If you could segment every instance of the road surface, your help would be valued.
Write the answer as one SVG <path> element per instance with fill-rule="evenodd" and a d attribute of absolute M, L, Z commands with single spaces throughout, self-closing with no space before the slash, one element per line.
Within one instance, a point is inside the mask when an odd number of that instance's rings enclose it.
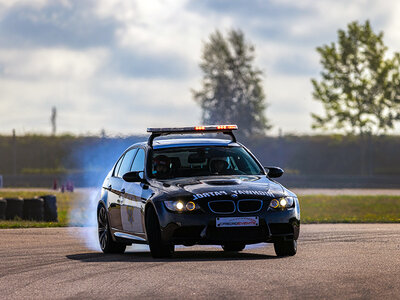
<path fill-rule="evenodd" d="M 277 258 L 271 245 L 263 244 L 247 248 L 243 252 L 236 254 L 223 253 L 220 248 L 208 246 L 185 247 L 179 248 L 172 259 L 152 259 L 147 251 L 131 250 L 123 255 L 106 255 L 86 248 L 80 237 L 88 229 L 80 228 L 8 229 L 0 230 L 0 299 L 7 299 L 110 298 L 155 298 L 162 299 L 209 298 L 248 299 L 252 298 L 283 299 L 333 298 L 338 299 L 400 299 L 400 224 L 326 224 L 322 225 L 302 225 L 298 253 L 295 257 Z"/>

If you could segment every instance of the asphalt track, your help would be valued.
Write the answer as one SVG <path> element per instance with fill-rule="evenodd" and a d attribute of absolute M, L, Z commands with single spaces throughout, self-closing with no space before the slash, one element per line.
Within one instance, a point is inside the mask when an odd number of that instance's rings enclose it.
<path fill-rule="evenodd" d="M 147 251 L 136 252 L 130 251 L 123 255 L 104 255 L 95 251 L 88 250 L 78 236 L 88 229 L 78 228 L 9 229 L 0 230 L 0 299 L 112 298 L 158 298 L 162 299 L 211 298 L 247 299 L 251 297 L 268 299 L 319 298 L 352 299 L 400 299 L 400 224 L 327 224 L 323 225 L 303 225 L 299 243 L 298 255 L 281 259 L 276 257 L 272 246 L 265 244 L 247 248 L 243 252 L 236 254 L 226 254 L 217 247 L 179 247 L 173 259 L 152 259 Z"/>

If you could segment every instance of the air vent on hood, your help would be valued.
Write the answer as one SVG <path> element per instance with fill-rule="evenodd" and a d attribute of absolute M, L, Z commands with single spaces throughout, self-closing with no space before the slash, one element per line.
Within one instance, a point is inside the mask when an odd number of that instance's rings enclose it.
<path fill-rule="evenodd" d="M 226 185 L 238 185 L 239 183 L 239 181 L 237 180 L 226 180 L 222 179 L 224 180 L 212 180 L 202 181 L 205 183 L 209 185 L 219 186 Z"/>

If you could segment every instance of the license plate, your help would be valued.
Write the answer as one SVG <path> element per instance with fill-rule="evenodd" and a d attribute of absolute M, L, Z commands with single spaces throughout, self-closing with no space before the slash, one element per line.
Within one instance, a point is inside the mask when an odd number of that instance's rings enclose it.
<path fill-rule="evenodd" d="M 216 220 L 216 227 L 244 227 L 255 226 L 259 226 L 259 217 L 217 217 Z"/>

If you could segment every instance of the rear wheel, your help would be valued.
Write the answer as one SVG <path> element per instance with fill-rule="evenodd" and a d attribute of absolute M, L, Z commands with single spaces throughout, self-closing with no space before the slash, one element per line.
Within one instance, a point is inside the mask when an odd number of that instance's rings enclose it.
<path fill-rule="evenodd" d="M 237 252 L 242 251 L 245 247 L 246 245 L 243 243 L 237 242 L 233 242 L 231 243 L 227 243 L 223 245 L 222 246 L 223 250 L 227 252 Z"/>
<path fill-rule="evenodd" d="M 277 256 L 283 257 L 284 256 L 293 256 L 296 254 L 297 250 L 297 240 L 289 240 L 287 241 L 280 241 L 274 242 L 274 248 Z"/>
<path fill-rule="evenodd" d="M 127 245 L 113 241 L 109 225 L 107 216 L 107 212 L 104 206 L 102 205 L 98 211 L 98 217 L 97 215 L 98 223 L 98 232 L 99 242 L 101 249 L 104 253 L 124 253 Z"/>
<path fill-rule="evenodd" d="M 161 230 L 158 218 L 155 211 L 153 207 L 149 207 L 146 216 L 146 229 L 149 246 L 151 254 L 154 258 L 162 258 L 171 257 L 174 252 L 174 245 L 168 244 L 162 241 L 161 234 Z"/>

